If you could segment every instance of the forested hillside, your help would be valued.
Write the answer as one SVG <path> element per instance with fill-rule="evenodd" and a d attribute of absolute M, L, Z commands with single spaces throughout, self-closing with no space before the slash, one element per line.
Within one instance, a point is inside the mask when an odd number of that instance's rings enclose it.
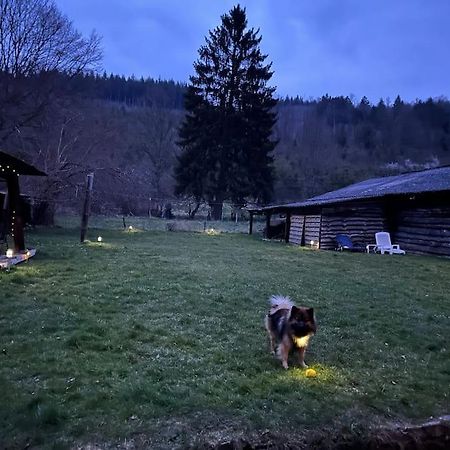
<path fill-rule="evenodd" d="M 278 102 L 278 123 L 276 131 L 279 144 L 276 150 L 276 163 L 278 178 L 275 196 L 280 199 L 294 199 L 303 198 L 340 187 L 347 184 L 376 175 L 384 175 L 420 169 L 450 163 L 450 103 L 445 99 L 430 99 L 412 104 L 404 103 L 398 96 L 392 104 L 387 101 L 380 100 L 377 105 L 371 105 L 365 97 L 356 103 L 347 97 L 332 98 L 325 96 L 318 100 L 306 101 L 299 99 L 290 99 Z"/>
<path fill-rule="evenodd" d="M 46 180 L 32 181 L 33 195 L 48 202 L 52 211 L 56 207 L 79 207 L 86 173 L 94 171 L 94 209 L 102 213 L 123 212 L 143 213 L 174 198 L 173 168 L 179 153 L 177 131 L 184 114 L 183 97 L 186 86 L 172 81 L 127 78 L 111 75 L 77 75 L 71 77 L 55 73 L 40 75 L 39 82 L 32 78 L 13 80 L 5 74 L 1 76 L 0 146 L 5 150 L 30 160 L 50 175 Z M 398 98 L 392 103 L 381 100 L 374 106 L 365 98 L 357 101 L 342 97 L 334 98 L 326 96 L 313 101 L 294 98 L 279 100 L 277 107 L 278 119 L 274 134 L 279 143 L 274 152 L 276 180 L 272 201 L 298 200 L 372 176 L 395 173 L 450 163 L 450 103 L 445 99 L 421 100 L 409 105 Z M 24 92 L 25 85 L 28 93 L 20 102 L 14 101 L 14 92 Z"/>

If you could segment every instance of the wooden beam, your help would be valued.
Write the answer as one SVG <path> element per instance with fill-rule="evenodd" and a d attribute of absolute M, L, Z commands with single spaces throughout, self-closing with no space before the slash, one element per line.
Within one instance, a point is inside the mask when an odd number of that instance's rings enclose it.
<path fill-rule="evenodd" d="M 286 213 L 285 232 L 285 242 L 288 243 L 289 243 L 290 230 L 291 226 L 291 213 L 289 212 Z"/>
<path fill-rule="evenodd" d="M 18 176 L 14 174 L 7 177 L 8 199 L 8 204 L 9 216 L 11 219 L 11 234 L 14 244 L 14 252 L 16 253 L 25 251 L 24 235 L 23 231 L 24 225 L 23 212 L 21 203 Z"/>
<path fill-rule="evenodd" d="M 270 227 L 271 215 L 270 213 L 266 213 L 266 230 L 265 232 L 266 236 L 265 236 L 266 238 L 270 238 Z"/>

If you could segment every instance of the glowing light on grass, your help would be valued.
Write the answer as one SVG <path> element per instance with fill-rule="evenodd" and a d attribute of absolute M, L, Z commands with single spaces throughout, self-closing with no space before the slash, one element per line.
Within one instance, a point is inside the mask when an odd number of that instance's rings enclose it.
<path fill-rule="evenodd" d="M 294 365 L 290 365 L 289 369 L 282 372 L 277 376 L 280 382 L 292 380 L 296 380 L 300 382 L 308 383 L 312 382 L 321 384 L 341 386 L 345 385 L 347 382 L 345 375 L 335 367 L 319 364 L 314 364 L 306 369 Z M 305 358 L 308 359 L 308 353 Z"/>
<path fill-rule="evenodd" d="M 97 241 L 101 243 L 103 240 L 102 236 L 98 236 Z"/>
<path fill-rule="evenodd" d="M 319 241 L 311 240 L 310 243 L 311 248 L 319 249 Z"/>
<path fill-rule="evenodd" d="M 220 233 L 220 231 L 218 231 L 213 228 L 208 228 L 210 229 L 206 229 L 205 232 L 207 235 L 212 236 L 219 235 Z"/>
<path fill-rule="evenodd" d="M 124 232 L 129 233 L 139 233 L 143 232 L 143 230 L 135 226 L 131 225 L 128 226 L 128 227 L 124 229 Z"/>
<path fill-rule="evenodd" d="M 106 242 L 102 240 L 101 242 L 97 241 L 86 241 L 85 240 L 84 245 L 91 248 L 100 250 L 101 249 L 102 251 L 107 250 L 113 250 L 118 248 L 117 245 Z"/>
<path fill-rule="evenodd" d="M 14 251 L 11 249 L 7 249 L 6 253 L 6 257 L 8 258 L 12 258 L 14 255 Z"/>

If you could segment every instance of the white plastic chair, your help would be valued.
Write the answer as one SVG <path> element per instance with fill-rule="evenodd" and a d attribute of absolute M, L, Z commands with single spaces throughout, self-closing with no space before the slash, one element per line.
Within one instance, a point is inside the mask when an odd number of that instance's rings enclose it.
<path fill-rule="evenodd" d="M 400 249 L 399 245 L 391 243 L 390 234 L 387 232 L 379 232 L 375 234 L 376 246 L 376 251 L 378 251 L 382 254 L 388 253 L 392 255 L 393 254 L 405 254 L 404 250 Z"/>

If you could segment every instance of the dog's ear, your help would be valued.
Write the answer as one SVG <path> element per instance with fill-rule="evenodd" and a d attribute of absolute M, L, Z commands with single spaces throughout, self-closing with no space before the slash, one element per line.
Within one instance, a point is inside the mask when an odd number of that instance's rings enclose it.
<path fill-rule="evenodd" d="M 290 315 L 290 319 L 292 319 L 299 313 L 300 309 L 294 305 L 295 306 L 292 306 Z"/>
<path fill-rule="evenodd" d="M 311 321 L 312 320 L 314 319 L 314 308 L 310 307 L 312 308 L 307 308 L 306 310 L 308 315 Z"/>

